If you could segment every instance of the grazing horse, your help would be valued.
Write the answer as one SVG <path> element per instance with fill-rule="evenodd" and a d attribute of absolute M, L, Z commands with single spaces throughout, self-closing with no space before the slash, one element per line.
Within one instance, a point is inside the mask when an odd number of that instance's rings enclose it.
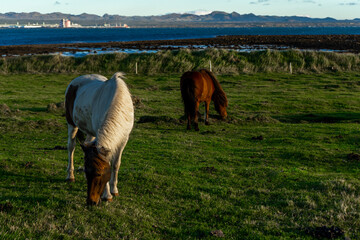
<path fill-rule="evenodd" d="M 117 182 L 122 153 L 127 142 L 134 123 L 134 109 L 130 93 L 123 79 L 123 73 L 115 73 L 110 80 L 103 76 L 94 74 L 80 76 L 71 81 L 66 90 L 65 98 L 66 118 L 68 125 L 68 156 L 67 181 L 75 181 L 73 161 L 76 135 L 79 130 L 87 135 L 85 142 L 81 146 L 85 154 L 84 170 L 87 178 L 87 205 L 97 205 L 100 201 L 100 197 L 104 200 L 112 201 L 112 195 L 118 195 Z"/>
<path fill-rule="evenodd" d="M 209 111 L 209 107 L 211 100 L 214 102 L 215 108 L 217 112 L 221 115 L 222 119 L 225 119 L 227 116 L 226 108 L 228 105 L 228 103 L 226 95 L 213 73 L 207 70 L 203 69 L 204 70 L 196 71 L 186 72 L 182 75 L 181 79 L 180 84 L 182 99 L 184 103 L 184 111 L 188 121 L 187 124 L 187 129 L 190 130 L 191 128 L 191 121 L 194 120 L 195 130 L 199 132 L 198 121 L 198 112 L 200 102 L 205 102 L 205 124 L 209 125 L 208 115 Z"/>

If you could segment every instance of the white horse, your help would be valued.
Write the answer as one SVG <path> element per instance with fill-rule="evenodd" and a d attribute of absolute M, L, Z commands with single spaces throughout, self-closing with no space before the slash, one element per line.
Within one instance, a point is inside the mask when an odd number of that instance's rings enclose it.
<path fill-rule="evenodd" d="M 134 123 L 134 109 L 130 93 L 123 79 L 123 73 L 115 73 L 110 80 L 103 76 L 94 74 L 90 75 L 84 75 L 74 79 L 67 87 L 65 97 L 66 117 L 68 125 L 68 156 L 67 181 L 75 181 L 73 159 L 75 147 L 75 140 L 78 129 L 87 135 L 84 145 L 81 145 L 85 155 L 84 159 L 85 161 L 84 167 L 87 180 L 87 204 L 92 205 L 97 205 L 100 201 L 100 197 L 105 200 L 112 201 L 112 195 L 118 195 L 117 182 L 122 153 L 127 142 Z"/>

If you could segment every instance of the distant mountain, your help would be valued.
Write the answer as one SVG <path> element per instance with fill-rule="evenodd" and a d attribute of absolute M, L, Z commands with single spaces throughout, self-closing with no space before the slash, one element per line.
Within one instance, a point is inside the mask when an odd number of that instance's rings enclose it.
<path fill-rule="evenodd" d="M 249 14 L 240 14 L 236 12 L 228 13 L 220 11 L 216 11 L 203 15 L 198 15 L 189 13 L 181 14 L 174 13 L 157 16 L 130 16 L 112 15 L 106 14 L 102 16 L 84 13 L 79 15 L 66 14 L 58 12 L 43 14 L 37 12 L 23 13 L 7 12 L 9 13 L 0 14 L 0 23 L 17 23 L 15 22 L 26 23 L 43 22 L 52 23 L 59 22 L 61 19 L 66 18 L 76 23 L 83 25 L 101 25 L 106 23 L 111 24 L 127 23 L 127 24 L 135 26 L 198 26 L 219 25 L 224 26 L 238 24 L 242 26 L 258 24 L 267 26 L 276 25 L 295 25 L 312 23 L 312 24 L 335 25 L 360 23 L 360 18 L 349 20 L 337 20 L 333 18 L 314 18 L 298 16 L 259 16 L 251 13 Z"/>

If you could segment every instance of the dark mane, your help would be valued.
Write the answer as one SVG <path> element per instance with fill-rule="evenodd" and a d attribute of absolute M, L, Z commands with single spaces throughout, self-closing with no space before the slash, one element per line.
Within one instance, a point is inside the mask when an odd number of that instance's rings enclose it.
<path fill-rule="evenodd" d="M 228 105 L 228 101 L 225 93 L 222 88 L 220 84 L 213 73 L 206 69 L 203 69 L 199 71 L 202 72 L 200 73 L 206 74 L 212 79 L 215 89 L 215 90 L 212 96 L 212 101 L 214 101 L 215 108 L 218 113 L 220 113 L 219 110 L 219 106 L 227 107 Z"/>

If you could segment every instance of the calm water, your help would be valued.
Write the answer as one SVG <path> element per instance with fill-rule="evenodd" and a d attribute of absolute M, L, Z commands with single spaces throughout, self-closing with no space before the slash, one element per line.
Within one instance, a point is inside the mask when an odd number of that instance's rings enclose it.
<path fill-rule="evenodd" d="M 327 27 L 319 28 L 308 27 L 306 28 L 155 28 L 139 29 L 135 28 L 131 29 L 89 29 L 85 28 L 81 29 L 49 29 L 45 28 L 33 29 L 0 29 L 0 45 L 42 44 L 68 43 L 87 42 L 131 41 L 146 40 L 161 40 L 178 39 L 201 38 L 209 38 L 217 36 L 230 35 L 308 35 L 331 34 L 360 34 L 360 27 Z"/>

